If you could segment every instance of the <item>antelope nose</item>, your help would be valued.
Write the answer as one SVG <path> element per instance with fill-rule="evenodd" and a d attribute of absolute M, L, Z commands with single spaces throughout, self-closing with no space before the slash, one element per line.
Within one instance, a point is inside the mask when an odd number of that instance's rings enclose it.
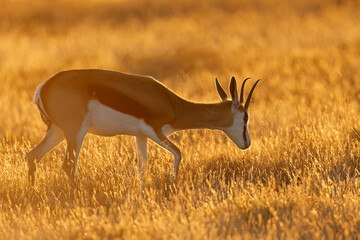
<path fill-rule="evenodd" d="M 249 143 L 245 143 L 241 145 L 238 145 L 239 148 L 243 150 L 245 150 L 249 148 L 250 146 L 250 144 Z"/>
<path fill-rule="evenodd" d="M 251 142 L 246 141 L 243 146 L 244 147 L 239 147 L 243 150 L 245 150 L 249 148 L 251 144 Z"/>

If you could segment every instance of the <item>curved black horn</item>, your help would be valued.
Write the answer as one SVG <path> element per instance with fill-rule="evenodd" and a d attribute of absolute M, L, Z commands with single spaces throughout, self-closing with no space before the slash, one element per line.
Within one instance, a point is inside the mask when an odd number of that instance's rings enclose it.
<path fill-rule="evenodd" d="M 245 79 L 242 84 L 240 95 L 240 102 L 242 105 L 243 101 L 243 94 L 244 88 L 246 81 L 250 79 L 250 77 L 249 77 Z"/>
<path fill-rule="evenodd" d="M 219 83 L 217 77 L 215 77 L 216 86 L 218 93 L 222 100 L 223 101 L 225 101 L 227 99 L 227 95 Z"/>
<path fill-rule="evenodd" d="M 232 76 L 230 84 L 230 91 L 233 102 L 234 100 L 237 101 L 238 101 L 238 97 L 237 88 L 236 80 L 234 76 Z"/>
<path fill-rule="evenodd" d="M 247 109 L 248 109 L 248 108 L 252 94 L 257 84 L 261 79 L 258 79 L 251 89 L 247 98 L 244 108 Z"/>

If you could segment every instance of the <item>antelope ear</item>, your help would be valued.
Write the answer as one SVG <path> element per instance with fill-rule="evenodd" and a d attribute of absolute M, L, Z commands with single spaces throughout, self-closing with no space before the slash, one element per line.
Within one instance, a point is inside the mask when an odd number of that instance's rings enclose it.
<path fill-rule="evenodd" d="M 237 111 L 240 105 L 238 98 L 237 86 L 236 81 L 234 76 L 232 76 L 230 84 L 230 91 L 232 98 L 232 105 L 231 109 L 233 113 L 234 112 Z"/>
<path fill-rule="evenodd" d="M 222 100 L 222 101 L 226 101 L 227 99 L 227 95 L 219 83 L 217 77 L 215 77 L 215 80 L 217 91 L 219 95 Z"/>

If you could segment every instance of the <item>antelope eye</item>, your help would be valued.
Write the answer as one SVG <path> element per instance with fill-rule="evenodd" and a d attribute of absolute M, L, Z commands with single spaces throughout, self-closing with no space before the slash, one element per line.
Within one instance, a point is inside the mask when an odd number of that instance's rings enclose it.
<path fill-rule="evenodd" d="M 244 118 L 243 118 L 245 125 L 248 121 L 248 115 L 245 111 Z"/>

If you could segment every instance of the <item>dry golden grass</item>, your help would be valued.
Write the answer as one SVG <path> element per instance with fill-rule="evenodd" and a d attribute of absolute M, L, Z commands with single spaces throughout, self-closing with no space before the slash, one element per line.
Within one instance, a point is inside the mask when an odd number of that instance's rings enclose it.
<path fill-rule="evenodd" d="M 76 1 L 44 1 L 4 0 L 0 12 L 0 171 L 0 239 L 95 239 L 99 238 L 136 239 L 354 239 L 360 238 L 360 128 L 359 124 L 360 78 L 360 5 L 358 1 L 333 0 L 300 1 L 263 0 L 257 1 L 218 0 L 182 1 L 149 0 L 123 1 L 108 0 Z M 180 169 L 179 180 L 176 186 L 171 184 L 172 156 L 150 142 L 148 171 L 145 190 L 141 192 L 134 143 L 132 137 L 122 136 L 106 138 L 89 135 L 86 139 L 79 159 L 79 187 L 72 187 L 61 168 L 64 144 L 48 154 L 38 168 L 35 187 L 28 186 L 25 155 L 42 137 L 46 129 L 35 106 L 31 102 L 36 86 L 58 71 L 74 68 L 101 68 L 143 74 L 152 75 L 186 98 L 198 101 L 218 101 L 213 79 L 217 75 L 224 86 L 234 74 L 239 80 L 249 76 L 262 79 L 254 94 L 251 106 L 249 130 L 253 144 L 249 151 L 241 151 L 219 131 L 197 130 L 176 133 L 172 138 L 181 149 L 184 157 Z"/>

